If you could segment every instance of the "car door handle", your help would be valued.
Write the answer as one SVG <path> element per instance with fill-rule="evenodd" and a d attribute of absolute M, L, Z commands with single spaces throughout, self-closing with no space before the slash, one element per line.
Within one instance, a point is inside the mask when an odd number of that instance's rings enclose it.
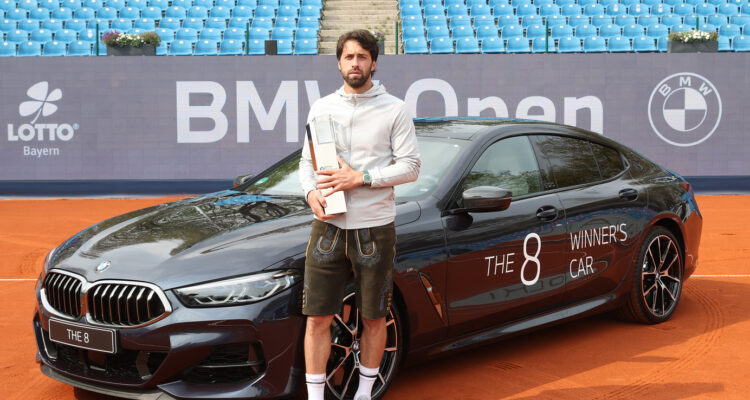
<path fill-rule="evenodd" d="M 553 206 L 543 206 L 537 210 L 536 216 L 540 219 L 548 222 L 553 221 L 557 218 L 558 214 L 558 210 Z"/>
<path fill-rule="evenodd" d="M 627 201 L 632 201 L 637 199 L 638 197 L 638 191 L 634 189 L 630 188 L 626 189 L 624 189 L 619 192 L 619 197 Z"/>

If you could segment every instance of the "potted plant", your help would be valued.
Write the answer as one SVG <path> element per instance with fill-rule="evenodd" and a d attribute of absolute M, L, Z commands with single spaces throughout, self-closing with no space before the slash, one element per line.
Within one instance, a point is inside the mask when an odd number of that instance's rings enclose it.
<path fill-rule="evenodd" d="M 385 34 L 380 31 L 376 30 L 372 30 L 370 31 L 377 41 L 378 49 L 380 55 L 381 53 L 381 55 L 385 53 L 384 46 L 385 48 Z"/>
<path fill-rule="evenodd" d="M 102 39 L 107 47 L 107 54 L 114 56 L 141 56 L 143 55 L 156 56 L 156 49 L 159 45 L 161 40 L 159 36 L 154 32 L 145 32 L 138 34 L 131 34 L 121 33 L 117 31 L 110 31 L 103 35 Z"/>
<path fill-rule="evenodd" d="M 718 33 L 714 31 L 689 30 L 691 31 L 673 32 L 668 35 L 668 52 L 673 53 L 700 52 L 718 52 Z"/>

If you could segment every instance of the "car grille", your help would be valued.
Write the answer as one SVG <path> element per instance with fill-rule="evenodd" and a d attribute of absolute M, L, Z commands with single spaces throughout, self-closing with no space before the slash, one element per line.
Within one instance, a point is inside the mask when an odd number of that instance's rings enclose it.
<path fill-rule="evenodd" d="M 49 304 L 58 312 L 71 317 L 79 317 L 81 314 L 81 308 L 80 299 L 83 282 L 80 280 L 71 276 L 59 273 L 51 272 L 47 276 L 44 282 L 45 295 Z"/>
<path fill-rule="evenodd" d="M 88 299 L 88 309 L 91 319 L 100 323 L 119 326 L 132 326 L 141 325 L 157 319 L 164 315 L 167 311 L 163 302 L 156 289 L 135 283 L 106 283 L 96 284 L 87 291 Z"/>

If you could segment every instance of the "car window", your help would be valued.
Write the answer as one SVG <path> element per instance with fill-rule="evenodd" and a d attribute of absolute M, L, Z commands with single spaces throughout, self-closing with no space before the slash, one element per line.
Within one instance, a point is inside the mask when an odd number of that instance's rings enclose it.
<path fill-rule="evenodd" d="M 549 161 L 558 188 L 562 188 L 594 182 L 598 181 L 602 179 L 595 158 L 588 141 L 566 137 L 558 136 L 550 136 L 544 135 L 537 138 L 540 149 Z"/>
<path fill-rule="evenodd" d="M 515 197 L 542 191 L 542 178 L 531 145 L 527 137 L 519 136 L 501 140 L 493 144 L 485 150 L 464 180 L 463 185 L 464 190 L 479 186 L 492 186 L 510 190 Z"/>
<path fill-rule="evenodd" d="M 603 179 L 607 179 L 617 175 L 624 170 L 625 166 L 619 152 L 611 148 L 595 143 L 590 143 L 591 148 L 594 155 Z"/>

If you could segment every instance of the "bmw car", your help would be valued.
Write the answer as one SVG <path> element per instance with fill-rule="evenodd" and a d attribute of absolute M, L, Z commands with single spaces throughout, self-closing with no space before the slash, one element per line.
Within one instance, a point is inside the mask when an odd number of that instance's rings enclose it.
<path fill-rule="evenodd" d="M 679 303 L 683 283 L 696 269 L 702 222 L 691 185 L 678 174 L 660 166 L 635 151 L 600 134 L 558 124 L 520 120 L 471 118 L 415 119 L 422 160 L 420 179 L 396 188 L 397 248 L 394 275 L 394 306 L 387 317 L 388 340 L 374 391 L 375 398 L 381 398 L 401 366 L 461 351 L 595 313 L 612 311 L 633 322 L 655 324 L 669 319 Z M 304 395 L 303 318 L 301 311 L 301 289 L 312 214 L 303 199 L 298 180 L 299 150 L 259 174 L 238 178 L 234 188 L 163 204 L 114 217 L 83 230 L 48 253 L 36 289 L 37 305 L 33 320 L 41 371 L 49 377 L 88 390 L 127 398 L 178 399 L 292 398 Z M 328 361 L 326 386 L 329 398 L 348 399 L 356 392 L 361 321 L 350 287 L 331 326 L 331 354 Z"/>

